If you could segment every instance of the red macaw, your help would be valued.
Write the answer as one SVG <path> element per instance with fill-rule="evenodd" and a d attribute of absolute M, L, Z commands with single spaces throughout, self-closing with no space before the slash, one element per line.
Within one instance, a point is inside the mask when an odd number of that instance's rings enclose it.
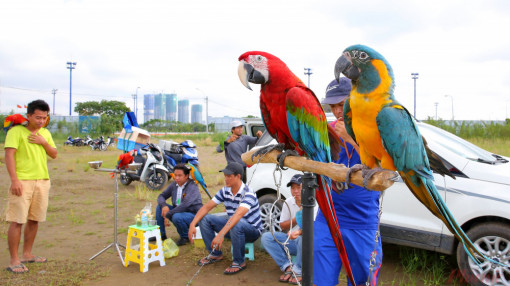
<path fill-rule="evenodd" d="M 134 152 L 136 152 L 136 150 L 135 150 L 130 151 L 130 152 L 119 155 L 118 160 L 117 169 L 125 169 L 127 168 L 129 164 L 133 163 L 134 159 Z"/>
<path fill-rule="evenodd" d="M 284 144 L 285 148 L 295 150 L 302 154 L 304 153 L 313 160 L 323 162 L 332 162 L 332 154 L 338 155 L 339 151 L 338 140 L 330 144 L 330 139 L 336 140 L 337 136 L 327 123 L 325 114 L 318 100 L 314 94 L 296 75 L 291 72 L 284 62 L 275 56 L 265 52 L 252 51 L 245 53 L 239 57 L 239 76 L 242 83 L 251 90 L 248 82 L 261 84 L 260 105 L 263 121 L 268 131 L 279 143 Z M 349 262 L 333 205 L 331 194 L 331 182 L 329 178 L 317 175 L 318 186 L 317 201 L 326 219 L 348 277 L 352 284 L 356 285 Z M 330 149 L 335 145 L 336 154 Z"/>
<path fill-rule="evenodd" d="M 11 128 L 14 126 L 22 124 L 23 125 L 27 125 L 28 121 L 23 115 L 19 114 L 14 114 L 10 115 L 5 118 L 3 128 L 4 132 L 6 132 Z M 45 125 L 42 127 L 46 127 L 49 123 L 50 118 L 48 114 L 47 119 Z"/>

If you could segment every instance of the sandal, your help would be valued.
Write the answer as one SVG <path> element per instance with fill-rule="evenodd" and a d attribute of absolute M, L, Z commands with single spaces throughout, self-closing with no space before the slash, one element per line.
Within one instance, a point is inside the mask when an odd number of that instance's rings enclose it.
<path fill-rule="evenodd" d="M 17 274 L 23 274 L 30 271 L 29 270 L 23 263 L 21 263 L 17 265 L 11 267 L 11 266 L 6 268 L 7 271 Z M 24 269 L 21 271 L 15 271 L 19 269 Z"/>
<path fill-rule="evenodd" d="M 35 256 L 30 259 L 26 260 L 21 260 L 21 263 L 46 263 L 47 261 L 47 259 L 43 257 L 39 256 Z"/>
<path fill-rule="evenodd" d="M 293 273 L 290 267 L 288 267 L 284 273 L 280 276 L 279 281 L 280 282 L 287 283 L 290 279 L 291 278 Z"/>
<path fill-rule="evenodd" d="M 199 260 L 197 264 L 200 266 L 202 266 L 210 264 L 215 263 L 222 260 L 223 257 L 213 257 L 209 255 Z"/>
<path fill-rule="evenodd" d="M 300 274 L 295 274 L 295 277 L 293 274 L 292 276 L 288 281 L 289 284 L 297 285 L 301 284 L 302 279 L 302 275 Z"/>
<path fill-rule="evenodd" d="M 229 275 L 230 275 L 236 274 L 242 271 L 247 268 L 247 267 L 246 263 L 244 266 L 232 263 L 224 272 L 224 274 Z M 237 271 L 232 271 L 234 272 L 226 271 L 230 269 L 237 269 Z"/>

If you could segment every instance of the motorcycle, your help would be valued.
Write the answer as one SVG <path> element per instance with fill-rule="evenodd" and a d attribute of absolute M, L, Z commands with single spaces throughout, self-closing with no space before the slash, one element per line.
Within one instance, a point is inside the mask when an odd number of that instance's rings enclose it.
<path fill-rule="evenodd" d="M 68 137 L 64 144 L 66 145 L 75 146 L 84 146 L 83 139 L 82 139 L 78 137 L 73 139 L 72 136 L 68 136 Z"/>
<path fill-rule="evenodd" d="M 105 148 L 109 148 L 111 146 L 115 147 L 116 146 L 115 141 L 114 139 L 109 136 L 108 135 L 106 143 L 107 147 Z"/>
<path fill-rule="evenodd" d="M 108 144 L 104 141 L 104 137 L 102 136 L 98 137 L 100 138 L 91 141 L 90 145 L 92 149 L 93 150 L 97 150 L 106 151 Z"/>
<path fill-rule="evenodd" d="M 164 150 L 165 167 L 172 173 L 176 164 L 181 163 L 188 163 L 192 164 L 197 167 L 199 166 L 198 155 L 198 151 L 196 150 L 196 146 L 192 140 L 187 140 L 179 144 L 172 142 L 171 143 L 169 150 Z"/>
<path fill-rule="evenodd" d="M 93 140 L 88 134 L 86 137 L 86 139 L 85 137 L 83 144 L 84 142 L 84 145 L 90 146 L 92 144 Z"/>
<path fill-rule="evenodd" d="M 133 181 L 140 181 L 145 183 L 150 190 L 159 190 L 166 184 L 169 174 L 169 170 L 165 167 L 164 163 L 163 153 L 160 147 L 151 143 L 142 147 L 139 152 L 134 158 L 134 162 L 142 164 L 135 174 L 127 172 L 120 172 L 120 182 L 124 185 L 128 185 Z"/>

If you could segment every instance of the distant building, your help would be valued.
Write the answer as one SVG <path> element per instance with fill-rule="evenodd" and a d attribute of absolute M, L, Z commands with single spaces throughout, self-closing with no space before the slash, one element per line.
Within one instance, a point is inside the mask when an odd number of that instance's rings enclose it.
<path fill-rule="evenodd" d="M 165 94 L 155 94 L 154 97 L 154 119 L 165 120 L 167 120 L 167 95 Z"/>
<path fill-rule="evenodd" d="M 148 122 L 150 120 L 155 119 L 154 114 L 154 95 L 152 94 L 145 94 L 144 97 L 144 113 L 143 111 L 144 118 L 144 122 Z"/>
<path fill-rule="evenodd" d="M 177 121 L 177 94 L 167 94 L 167 99 L 166 97 L 167 102 L 166 107 L 166 120 L 171 121 Z"/>
<path fill-rule="evenodd" d="M 183 100 L 179 100 L 178 103 L 178 121 L 182 123 L 189 123 L 189 100 L 185 99 Z"/>
<path fill-rule="evenodd" d="M 202 124 L 202 105 L 198 104 L 195 104 L 191 106 L 191 123 L 198 123 Z"/>
<path fill-rule="evenodd" d="M 217 132 L 229 132 L 231 131 L 230 127 L 230 123 L 235 120 L 239 120 L 244 123 L 246 121 L 242 118 L 238 118 L 226 116 L 222 117 L 210 117 L 208 118 L 208 122 L 209 124 L 214 123 L 214 131 Z"/>

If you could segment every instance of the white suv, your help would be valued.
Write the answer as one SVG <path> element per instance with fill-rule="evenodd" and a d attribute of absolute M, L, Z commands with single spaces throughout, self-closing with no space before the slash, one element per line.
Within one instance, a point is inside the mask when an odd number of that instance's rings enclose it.
<path fill-rule="evenodd" d="M 456 180 L 434 174 L 436 186 L 458 223 L 477 246 L 488 256 L 506 265 L 510 265 L 510 158 L 492 154 L 446 131 L 427 124 L 418 122 L 420 131 L 427 141 L 430 148 L 444 159 L 444 163 L 456 177 Z M 417 200 L 401 180 L 385 191 L 381 221 L 381 233 L 383 242 L 420 248 L 448 254 L 456 254 L 460 272 L 471 285 L 510 285 L 510 267 L 494 266 L 486 262 L 479 267 L 468 258 L 463 248 L 440 220 L 432 214 Z M 250 187 L 257 193 L 265 229 L 270 229 L 269 212 L 273 203 L 276 199 L 276 189 L 273 177 L 275 165 L 261 163 L 247 168 L 247 182 L 251 180 Z M 290 189 L 285 185 L 297 171 L 290 169 L 282 173 L 281 195 L 287 199 L 290 195 Z M 265 128 L 260 120 L 247 120 L 246 130 L 248 135 Z M 275 142 L 266 131 L 255 146 L 261 146 Z M 277 218 L 282 204 L 277 204 L 280 209 L 273 209 L 273 218 Z M 328 115 L 329 120 L 334 119 Z"/>

